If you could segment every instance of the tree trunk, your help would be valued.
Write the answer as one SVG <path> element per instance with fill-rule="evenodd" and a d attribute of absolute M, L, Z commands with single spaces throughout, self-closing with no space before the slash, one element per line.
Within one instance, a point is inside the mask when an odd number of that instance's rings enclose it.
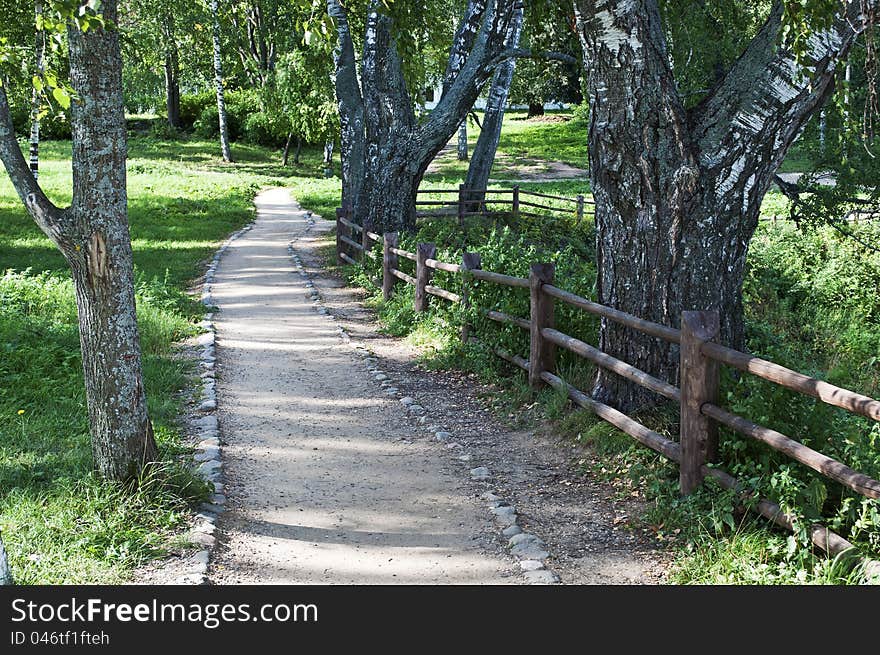
<path fill-rule="evenodd" d="M 218 0 L 211 0 L 211 9 L 213 21 L 213 60 L 217 100 L 221 149 L 224 161 L 229 162 L 233 161 L 229 142 L 227 116 L 224 95 L 224 81 L 222 68 L 221 47 L 219 13 Z"/>
<path fill-rule="evenodd" d="M 282 166 L 286 167 L 288 165 L 289 153 L 292 140 L 293 136 L 293 132 L 288 132 L 282 156 Z"/>
<path fill-rule="evenodd" d="M 126 171 L 126 128 L 122 90 L 122 66 L 118 30 L 69 30 L 70 82 L 81 101 L 71 104 L 73 197 L 70 213 L 76 235 L 73 246 L 62 248 L 72 270 L 77 301 L 84 372 L 95 465 L 102 477 L 120 480 L 132 479 L 150 462 L 157 460 L 157 449 L 148 415 L 141 365 L 140 341 L 135 308 L 133 262 L 127 214 Z M 115 0 L 105 0 L 102 7 L 104 17 L 116 23 Z"/>
<path fill-rule="evenodd" d="M 14 584 L 14 582 L 8 562 L 8 557 L 1 535 L 0 537 L 0 586 L 10 585 Z"/>
<path fill-rule="evenodd" d="M 326 178 L 332 177 L 333 173 L 332 166 L 332 158 L 335 144 L 333 140 L 326 140 L 323 151 L 323 156 L 324 174 Z"/>
<path fill-rule="evenodd" d="M 457 159 L 460 161 L 467 161 L 469 157 L 468 148 L 468 142 L 467 121 L 465 118 L 461 123 L 458 129 Z"/>
<path fill-rule="evenodd" d="M 157 450 L 148 414 L 142 379 L 139 333 L 136 321 L 132 255 L 127 218 L 126 169 L 126 129 L 122 91 L 122 67 L 118 31 L 93 28 L 84 33 L 71 23 L 68 29 L 70 80 L 77 99 L 71 104 L 73 192 L 71 208 L 62 211 L 50 202 L 32 176 L 15 140 L 6 93 L 0 87 L 0 154 L 14 187 L 37 224 L 63 253 L 72 270 L 78 310 L 86 395 L 95 466 L 102 477 L 119 480 L 135 478 L 147 463 L 157 460 Z M 102 5 L 103 16 L 115 24 L 117 16 L 115 0 L 105 0 Z"/>
<path fill-rule="evenodd" d="M 745 344 L 741 295 L 747 247 L 757 225 L 762 200 L 782 159 L 805 123 L 830 91 L 836 60 L 849 46 L 853 35 L 845 20 L 838 21 L 836 38 L 816 39 L 813 54 L 816 74 L 793 78 L 796 69 L 790 54 L 776 47 L 782 9 L 777 4 L 763 29 L 714 92 L 688 114 L 679 98 L 667 55 L 658 7 L 653 0 L 610 2 L 600 10 L 591 2 L 579 0 L 578 25 L 585 48 L 591 107 L 589 141 L 592 186 L 596 203 L 598 298 L 601 303 L 662 324 L 678 326 L 682 310 L 718 310 L 721 316 L 721 341 L 741 350 Z M 678 381 L 678 349 L 604 319 L 600 329 L 600 349 L 674 384 Z M 593 391 L 594 398 L 626 410 L 655 401 L 649 393 L 609 373 L 600 373 Z"/>
<path fill-rule="evenodd" d="M 336 87 L 343 129 L 343 170 L 357 191 L 353 205 L 355 221 L 378 232 L 409 230 L 415 227 L 415 193 L 429 163 L 449 140 L 466 116 L 496 66 L 504 60 L 505 37 L 518 0 L 469 0 L 452 48 L 444 82 L 444 93 L 429 119 L 421 126 L 417 122 L 406 86 L 396 45 L 391 35 L 391 19 L 374 10 L 367 16 L 360 85 L 357 79 L 350 34 L 345 12 L 338 0 L 327 0 L 328 14 L 336 20 L 339 43 L 336 64 Z M 356 150 L 346 143 L 364 147 L 362 161 Z"/>
<path fill-rule="evenodd" d="M 511 58 L 502 63 L 495 72 L 488 95 L 481 131 L 474 149 L 472 159 L 467 172 L 465 183 L 466 188 L 483 190 L 487 188 L 499 141 L 510 88 L 515 70 L 515 59 Z M 517 49 L 521 35 L 524 9 L 520 6 L 514 15 L 507 38 L 508 47 Z M 480 195 L 479 200 L 484 198 Z"/>
<path fill-rule="evenodd" d="M 543 116 L 545 113 L 544 104 L 542 103 L 530 102 L 528 105 L 528 111 L 527 118 L 530 118 L 538 116 Z"/>
<path fill-rule="evenodd" d="M 35 86 L 32 91 L 31 112 L 30 116 L 31 124 L 29 142 L 29 164 L 33 177 L 37 181 L 39 172 L 39 153 L 40 107 L 41 103 L 40 96 Z M 45 30 L 37 29 L 35 36 L 35 55 L 36 73 L 41 79 L 44 72 L 45 40 Z M 43 5 L 42 0 L 35 0 L 35 18 L 38 22 L 43 14 Z"/>
<path fill-rule="evenodd" d="M 165 75 L 167 120 L 170 126 L 178 130 L 181 126 L 180 111 L 179 64 L 179 54 L 175 34 L 174 13 L 168 10 L 163 17 L 162 31 L 165 42 L 165 61 L 164 65 Z"/>
<path fill-rule="evenodd" d="M 337 0 L 327 0 L 328 14 L 336 21 L 338 41 L 334 54 L 335 64 L 334 82 L 339 109 L 340 123 L 342 194 L 342 204 L 353 208 L 360 205 L 360 195 L 365 175 L 365 110 L 362 91 L 359 83 L 353 43 L 347 15 Z"/>

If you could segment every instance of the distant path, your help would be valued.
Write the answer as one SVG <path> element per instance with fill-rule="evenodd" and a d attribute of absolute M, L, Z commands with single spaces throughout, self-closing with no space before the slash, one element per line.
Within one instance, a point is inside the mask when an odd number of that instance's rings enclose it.
<path fill-rule="evenodd" d="M 231 244 L 216 273 L 212 294 L 220 310 L 215 316 L 219 368 L 218 397 L 223 438 L 228 504 L 218 523 L 220 540 L 207 575 L 213 584 L 306 583 L 310 584 L 437 583 L 488 584 L 523 581 L 511 573 L 513 562 L 482 549 L 477 534 L 485 533 L 486 509 L 466 493 L 461 476 L 449 469 L 430 442 L 415 439 L 396 399 L 380 396 L 378 386 L 326 316 L 319 314 L 308 299 L 308 288 L 291 263 L 287 244 L 306 233 L 307 215 L 283 189 L 262 192 L 256 200 L 258 212 L 255 227 Z M 327 231 L 332 223 L 318 220 L 313 232 Z"/>

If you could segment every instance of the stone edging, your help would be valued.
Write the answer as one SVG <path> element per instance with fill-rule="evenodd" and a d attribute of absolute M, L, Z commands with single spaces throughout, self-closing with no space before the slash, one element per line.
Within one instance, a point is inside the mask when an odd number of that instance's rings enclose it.
<path fill-rule="evenodd" d="M 199 325 L 204 331 L 196 340 L 201 349 L 199 356 L 199 376 L 202 383 L 201 398 L 197 410 L 201 415 L 193 424 L 197 431 L 195 436 L 199 439 L 193 458 L 193 467 L 199 476 L 214 487 L 210 502 L 202 503 L 196 516 L 195 524 L 187 536 L 187 541 L 198 545 L 202 548 L 189 558 L 189 565 L 186 572 L 175 579 L 171 584 L 207 584 L 206 574 L 212 550 L 216 543 L 215 531 L 217 516 L 224 511 L 226 504 L 219 423 L 217 415 L 215 326 L 213 320 L 213 311 L 209 311 Z M 200 303 L 210 310 L 216 307 L 211 293 L 217 266 L 221 258 L 232 242 L 251 229 L 255 220 L 232 234 L 215 254 L 206 272 Z"/>
<path fill-rule="evenodd" d="M 488 490 L 491 486 L 491 473 L 487 467 L 479 466 L 470 470 L 471 480 L 484 482 L 487 490 L 481 497 L 487 504 L 495 523 L 501 530 L 501 535 L 506 539 L 510 554 L 517 559 L 525 580 L 532 584 L 559 584 L 559 576 L 546 566 L 546 561 L 551 556 L 545 548 L 545 542 L 536 535 L 524 532 L 517 522 L 517 514 L 514 506 Z M 288 252 L 298 274 L 304 279 L 316 312 L 332 320 L 341 339 L 351 345 L 351 337 L 324 305 L 323 299 L 311 279 L 294 247 L 297 240 L 309 232 L 315 223 L 312 212 L 307 212 L 309 222 L 304 232 L 288 244 Z M 453 440 L 453 434 L 443 430 L 442 425 L 430 423 L 426 410 L 415 398 L 407 396 L 398 398 L 409 417 L 433 435 L 436 441 L 445 443 L 446 448 L 450 450 L 462 449 L 461 445 Z M 352 344 L 353 348 L 362 359 L 368 371 L 379 384 L 385 395 L 398 397 L 403 395 L 389 377 L 378 368 L 378 360 L 368 348 L 361 344 Z M 471 466 L 471 454 L 463 453 L 456 458 L 466 466 Z"/>

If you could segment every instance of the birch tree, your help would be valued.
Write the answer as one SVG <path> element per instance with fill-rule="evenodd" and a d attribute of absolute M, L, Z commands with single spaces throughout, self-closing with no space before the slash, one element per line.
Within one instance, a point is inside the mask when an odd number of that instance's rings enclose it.
<path fill-rule="evenodd" d="M 227 116 L 224 95 L 224 83 L 221 44 L 221 31 L 219 13 L 219 0 L 210 0 L 210 6 L 212 22 L 213 64 L 218 111 L 218 116 L 221 150 L 224 161 L 233 162 L 230 145 Z"/>
<path fill-rule="evenodd" d="M 357 222 L 379 231 L 394 231 L 412 228 L 415 224 L 415 195 L 427 166 L 458 128 L 497 66 L 508 57 L 506 39 L 517 2 L 513 0 L 469 0 L 451 48 L 439 103 L 424 123 L 418 123 L 404 76 L 390 16 L 374 7 L 367 12 L 361 71 L 357 67 L 348 13 L 338 0 L 327 0 L 328 14 L 335 20 L 338 39 L 335 82 L 342 129 L 343 201 L 351 203 Z"/>
<path fill-rule="evenodd" d="M 86 6 L 83 14 L 70 16 L 67 27 L 71 86 L 75 96 L 71 108 L 73 190 L 71 206 L 61 209 L 52 203 L 35 180 L 16 140 L 5 88 L 0 85 L 0 157 L 19 196 L 38 226 L 61 251 L 71 269 L 77 305 L 86 396 L 95 466 L 102 477 L 119 480 L 135 478 L 146 465 L 158 458 L 144 390 L 138 327 L 136 319 L 132 254 L 127 216 L 126 170 L 126 130 L 122 93 L 122 65 L 118 32 L 114 27 L 117 17 L 116 0 L 103 0 L 99 18 Z"/>
<path fill-rule="evenodd" d="M 721 341 L 741 350 L 745 347 L 742 289 L 748 246 L 757 226 L 761 203 L 781 162 L 808 119 L 817 112 L 833 88 L 837 67 L 864 26 L 863 10 L 876 11 L 875 0 L 845 0 L 825 26 L 814 30 L 802 42 L 798 58 L 783 37 L 783 3 L 774 2 L 765 23 L 743 52 L 701 102 L 688 109 L 678 91 L 656 0 L 574 0 L 586 71 L 590 105 L 589 146 L 592 187 L 596 203 L 598 298 L 601 303 L 664 324 L 678 326 L 682 310 L 719 310 L 721 318 Z M 600 348 L 657 376 L 676 382 L 678 370 L 678 349 L 608 321 L 601 322 Z M 593 396 L 625 408 L 651 401 L 643 392 L 608 374 L 599 374 Z"/>
<path fill-rule="evenodd" d="M 486 189 L 496 154 L 516 64 L 516 58 L 510 58 L 501 63 L 493 77 L 488 94 L 481 131 L 474 149 L 473 156 L 466 175 L 465 187 L 469 189 Z M 518 48 L 523 25 L 524 4 L 516 8 L 506 39 L 507 46 L 514 49 Z"/>
<path fill-rule="evenodd" d="M 36 85 L 34 85 L 32 91 L 30 122 L 29 151 L 29 166 L 35 180 L 38 179 L 39 169 L 40 116 L 41 110 L 41 95 Z M 45 69 L 45 51 L 46 47 L 45 34 L 41 24 L 43 12 L 43 5 L 42 0 L 35 0 L 34 4 L 35 24 L 35 64 L 36 76 L 42 80 Z"/>

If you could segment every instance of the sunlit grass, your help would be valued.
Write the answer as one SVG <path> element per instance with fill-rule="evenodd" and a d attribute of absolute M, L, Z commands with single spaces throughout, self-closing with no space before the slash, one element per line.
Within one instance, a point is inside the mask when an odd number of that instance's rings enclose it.
<path fill-rule="evenodd" d="M 148 404 L 165 465 L 135 490 L 99 480 L 92 472 L 91 446 L 85 404 L 75 302 L 66 262 L 25 212 L 6 175 L 0 176 L 0 527 L 17 583 L 113 583 L 124 581 L 133 567 L 168 550 L 187 515 L 187 509 L 206 489 L 173 461 L 184 452 L 178 425 L 182 390 L 192 383 L 192 367 L 174 356 L 174 343 L 197 332 L 195 325 L 205 310 L 189 293 L 215 250 L 231 232 L 254 218 L 253 197 L 263 187 L 288 185 L 305 206 L 330 215 L 338 202 L 339 179 L 318 177 L 320 151 L 307 148 L 301 167 L 281 167 L 275 152 L 244 145 L 234 145 L 235 165 L 223 163 L 215 143 L 194 140 L 166 141 L 134 136 L 129 142 L 128 177 L 129 219 L 135 265 L 138 312 Z M 41 146 L 40 183 L 55 203 L 65 206 L 71 198 L 70 143 L 45 141 Z"/>

